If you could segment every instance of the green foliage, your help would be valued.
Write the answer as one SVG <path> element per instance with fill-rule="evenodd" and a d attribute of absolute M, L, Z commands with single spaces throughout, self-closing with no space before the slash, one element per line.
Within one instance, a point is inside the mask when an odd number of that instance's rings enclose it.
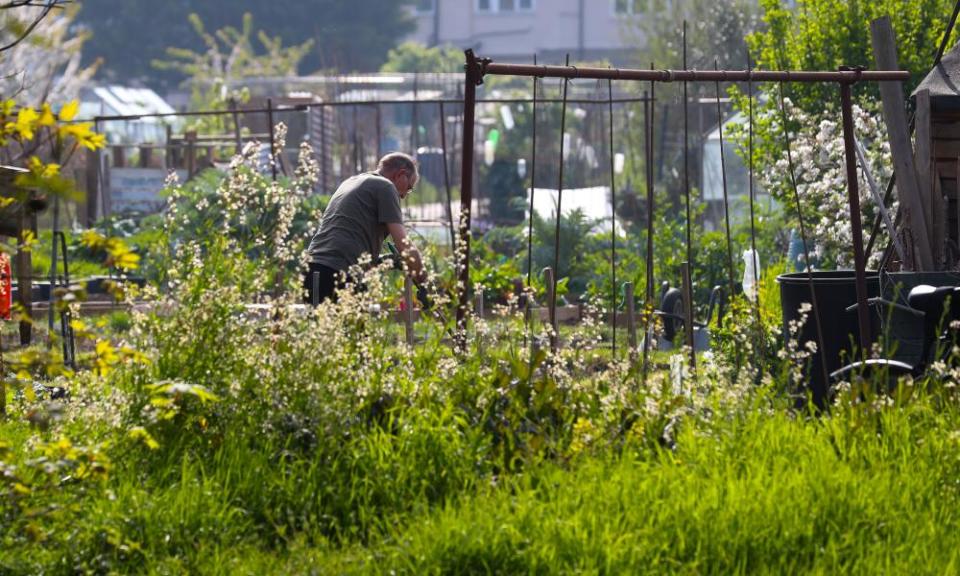
<path fill-rule="evenodd" d="M 842 65 L 875 68 L 870 37 L 870 21 L 883 16 L 889 16 L 896 38 L 900 69 L 911 71 L 912 79 L 905 87 L 908 94 L 930 70 L 954 5 L 953 0 L 880 0 L 865 2 L 858 0 L 799 0 L 795 9 L 787 9 L 780 0 L 761 0 L 765 28 L 746 38 L 758 67 L 785 70 L 835 70 Z M 803 111 L 814 113 L 822 110 L 824 102 L 838 101 L 839 97 L 835 84 L 791 84 L 789 95 Z M 863 83 L 856 86 L 859 93 L 875 98 L 879 95 L 876 83 Z M 955 28 L 952 38 L 957 39 L 958 32 Z"/>
<path fill-rule="evenodd" d="M 452 46 L 442 46 L 426 47 L 415 42 L 405 42 L 389 50 L 386 61 L 379 70 L 383 72 L 408 73 L 457 73 L 463 70 L 464 57 L 462 51 Z"/>

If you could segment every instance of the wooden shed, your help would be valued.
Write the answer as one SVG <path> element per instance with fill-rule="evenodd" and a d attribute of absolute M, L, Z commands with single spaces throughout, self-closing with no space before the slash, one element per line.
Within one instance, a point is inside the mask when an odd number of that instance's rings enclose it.
<path fill-rule="evenodd" d="M 960 44 L 952 48 L 930 72 L 914 91 L 912 96 L 915 112 L 915 145 L 914 150 L 918 184 L 922 195 L 931 199 L 927 222 L 933 231 L 931 237 L 938 241 L 932 247 L 942 269 L 956 269 L 960 261 L 960 203 L 958 193 L 958 167 L 960 163 Z"/>

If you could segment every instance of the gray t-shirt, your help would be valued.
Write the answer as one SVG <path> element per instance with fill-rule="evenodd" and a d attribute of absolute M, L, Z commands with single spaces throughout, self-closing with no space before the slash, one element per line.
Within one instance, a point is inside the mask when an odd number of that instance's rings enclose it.
<path fill-rule="evenodd" d="M 387 224 L 403 222 L 398 192 L 392 182 L 376 173 L 364 173 L 350 178 L 342 183 L 332 197 L 322 218 L 319 230 L 312 239 L 308 249 L 312 261 L 337 270 L 345 270 L 357 262 L 363 253 L 368 253 L 376 257 L 387 234 Z"/>

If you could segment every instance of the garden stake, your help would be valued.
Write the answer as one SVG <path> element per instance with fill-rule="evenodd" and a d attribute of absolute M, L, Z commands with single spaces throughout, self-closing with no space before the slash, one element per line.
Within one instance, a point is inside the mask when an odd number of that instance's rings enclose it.
<path fill-rule="evenodd" d="M 379 103 L 375 105 L 375 112 L 376 134 L 377 142 L 376 146 L 377 152 L 377 159 L 382 158 L 383 154 L 382 145 L 382 108 Z"/>
<path fill-rule="evenodd" d="M 267 101 L 267 110 L 268 130 L 269 136 L 270 156 L 271 176 L 274 183 L 277 179 L 277 152 L 275 146 L 274 121 L 272 99 L 268 98 Z"/>
<path fill-rule="evenodd" d="M 748 80 L 749 119 L 748 124 L 748 176 L 751 247 L 753 256 L 754 288 L 754 307 L 756 319 L 757 336 L 760 340 L 761 356 L 761 362 L 758 371 L 758 379 L 759 379 L 762 367 L 762 361 L 766 356 L 765 341 L 763 334 L 761 315 L 759 257 L 756 246 L 755 213 L 754 158 L 754 103 L 753 80 Z M 752 70 L 749 50 L 746 55 L 748 70 Z"/>
<path fill-rule="evenodd" d="M 236 154 L 241 154 L 242 144 L 241 130 L 239 120 L 239 116 L 236 99 L 231 97 L 230 102 L 230 107 L 233 123 Z"/>
<path fill-rule="evenodd" d="M 781 121 L 784 134 L 784 141 L 787 157 L 789 174 L 795 202 L 803 247 L 808 283 L 815 323 L 818 350 L 825 351 L 821 318 L 812 273 L 812 266 L 810 260 L 809 249 L 800 200 L 792 156 L 788 120 L 785 107 L 784 84 L 780 81 L 779 86 Z M 829 382 L 829 373 L 824 359 L 821 363 L 823 382 Z"/>
<path fill-rule="evenodd" d="M 479 328 L 479 321 L 483 320 L 484 314 L 484 291 L 481 285 L 475 293 L 475 312 L 477 317 L 478 323 L 476 327 L 476 333 L 477 353 L 480 358 L 483 354 L 483 338 L 481 330 Z"/>
<path fill-rule="evenodd" d="M 690 356 L 689 360 L 690 366 L 692 372 L 696 370 L 696 356 L 694 336 L 694 329 L 693 296 L 690 265 L 688 261 L 681 264 L 681 271 L 683 296 L 685 304 L 685 326 L 686 338 Z"/>
<path fill-rule="evenodd" d="M 321 126 L 320 133 L 320 154 L 321 176 L 321 187 L 324 194 L 330 193 L 330 188 L 328 184 L 327 157 L 327 116 L 325 108 L 321 108 L 320 121 Z"/>
<path fill-rule="evenodd" d="M 449 170 L 447 148 L 445 107 L 443 102 L 439 102 L 440 124 L 441 146 L 444 172 L 444 181 L 446 196 L 446 210 L 450 233 L 451 251 L 455 252 L 456 248 L 455 243 L 455 227 L 452 215 L 452 196 L 449 175 Z"/>
<path fill-rule="evenodd" d="M 547 293 L 548 301 L 555 302 L 555 291 L 556 287 L 554 270 L 549 267 L 545 267 L 542 272 Z M 556 353 L 558 346 L 558 331 L 555 308 L 549 308 L 549 323 L 551 328 L 550 343 L 552 353 Z"/>
<path fill-rule="evenodd" d="M 843 129 L 847 177 L 848 199 L 851 223 L 856 281 L 857 306 L 860 342 L 860 353 L 862 359 L 869 353 L 870 341 L 870 328 L 869 311 L 867 307 L 867 291 L 859 197 L 857 167 L 855 152 L 854 127 L 852 108 L 852 85 L 856 82 L 855 78 L 850 81 L 840 83 Z"/>
<path fill-rule="evenodd" d="M 721 94 L 719 80 L 715 81 L 716 93 L 716 102 L 720 147 L 720 153 L 722 186 L 724 205 L 724 212 L 725 232 L 728 256 L 729 296 L 732 299 L 735 293 L 734 265 L 729 213 L 728 189 L 725 162 L 723 130 L 723 116 L 721 106 Z M 715 60 L 715 70 L 719 70 L 717 58 Z M 739 369 L 739 361 L 737 364 Z"/>
<path fill-rule="evenodd" d="M 879 187 L 875 180 L 869 163 L 866 157 L 865 152 L 860 141 L 855 139 L 855 147 L 858 160 L 866 180 L 873 199 L 877 205 L 880 218 L 884 223 L 890 236 L 895 250 L 901 262 L 906 262 L 906 253 L 901 241 L 896 231 L 895 225 L 888 211 L 880 194 Z"/>
<path fill-rule="evenodd" d="M 559 268 L 560 230 L 561 225 L 564 164 L 564 138 L 569 78 L 564 78 L 563 83 L 561 110 L 560 139 L 560 147 L 557 201 L 554 246 L 554 264 L 551 275 L 552 283 L 549 302 L 550 321 L 556 330 L 556 297 Z M 567 63 L 569 66 L 569 54 L 567 54 Z M 556 347 L 554 342 L 554 353 Z"/>
<path fill-rule="evenodd" d="M 630 361 L 632 366 L 636 359 L 637 339 L 634 287 L 632 282 L 625 282 L 623 286 L 627 317 L 629 356 Z"/>
<path fill-rule="evenodd" d="M 413 101 L 411 105 L 411 153 L 415 158 L 419 144 L 418 123 L 419 125 L 418 112 L 418 74 L 415 72 L 413 82 Z"/>
<path fill-rule="evenodd" d="M 647 216 L 646 259 L 646 287 L 643 312 L 644 312 L 644 319 L 643 361 L 642 365 L 644 385 L 647 377 L 651 329 L 650 322 L 654 316 L 650 313 L 653 309 L 654 287 L 653 269 L 654 247 L 653 239 L 654 229 L 654 215 L 655 207 L 653 165 L 654 161 L 654 123 L 655 82 L 651 80 L 649 85 L 650 93 L 650 101 L 645 104 L 645 126 L 646 136 L 645 155 Z M 651 63 L 651 71 L 655 65 Z"/>
<path fill-rule="evenodd" d="M 683 113 L 684 135 L 683 153 L 684 173 L 684 189 L 686 220 L 686 243 L 687 261 L 692 270 L 693 267 L 692 236 L 692 225 L 690 195 L 689 172 L 689 146 L 688 81 L 683 81 Z M 687 23 L 684 19 L 682 39 L 683 68 L 687 69 Z"/>
<path fill-rule="evenodd" d="M 693 264 L 692 237 L 692 224 L 690 198 L 689 169 L 689 143 L 688 82 L 683 81 L 683 123 L 684 127 L 683 138 L 683 169 L 686 227 L 686 247 L 687 259 L 684 265 L 685 276 L 684 281 L 684 298 L 687 303 L 687 328 L 686 332 L 687 344 L 690 349 L 690 363 L 691 371 L 696 371 L 696 358 L 694 337 L 693 316 L 692 274 Z M 682 42 L 683 68 L 687 69 L 687 23 L 685 19 L 683 23 Z"/>
<path fill-rule="evenodd" d="M 531 129 L 532 135 L 530 181 L 530 190 L 529 213 L 527 243 L 527 280 L 526 287 L 528 291 L 532 289 L 532 243 L 534 212 L 537 139 L 537 107 L 539 78 L 533 76 L 532 108 L 532 125 Z M 531 311 L 533 298 L 528 298 L 525 314 L 526 325 L 525 338 L 532 332 Z M 535 53 L 533 59 L 535 65 L 537 57 Z M 523 345 L 526 346 L 526 340 Z"/>
<path fill-rule="evenodd" d="M 616 182 L 614 162 L 614 132 L 612 90 L 612 80 L 608 80 L 609 142 L 610 181 L 611 205 L 611 297 L 612 319 L 612 358 L 616 359 L 617 323 L 617 313 L 616 250 Z"/>
<path fill-rule="evenodd" d="M 354 105 L 351 109 L 352 117 L 352 125 L 353 155 L 354 172 L 360 172 L 363 170 L 361 162 L 359 138 L 359 130 L 357 112 L 358 114 L 358 107 Z"/>
<path fill-rule="evenodd" d="M 404 309 L 403 314 L 405 329 L 406 342 L 408 346 L 412 347 L 414 343 L 413 307 L 413 281 L 408 275 L 404 275 Z"/>

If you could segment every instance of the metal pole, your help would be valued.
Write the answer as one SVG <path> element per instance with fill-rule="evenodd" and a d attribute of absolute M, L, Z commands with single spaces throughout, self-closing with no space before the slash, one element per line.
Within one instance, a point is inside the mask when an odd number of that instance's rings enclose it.
<path fill-rule="evenodd" d="M 241 130 L 239 122 L 239 114 L 236 100 L 233 98 L 230 99 L 230 109 L 233 121 L 234 135 L 236 150 L 235 154 L 240 154 L 242 146 Z"/>
<path fill-rule="evenodd" d="M 376 130 L 377 142 L 376 147 L 378 160 L 383 157 L 382 142 L 382 108 L 380 104 L 375 105 L 376 123 Z"/>
<path fill-rule="evenodd" d="M 704 82 L 745 82 L 751 79 L 755 82 L 774 82 L 778 81 L 814 83 L 853 81 L 909 81 L 909 71 L 866 71 L 856 72 L 852 70 L 832 71 L 777 71 L 755 70 L 751 71 L 739 70 L 669 70 L 604 68 L 569 66 L 556 66 L 485 62 L 483 73 L 493 75 L 532 76 L 559 78 L 604 79 L 665 82 L 667 83 L 687 81 Z"/>
<path fill-rule="evenodd" d="M 868 353 L 870 344 L 870 328 L 869 311 L 867 305 L 867 293 L 859 195 L 852 106 L 852 82 L 842 82 L 840 86 L 848 195 L 855 268 L 860 351 L 861 357 Z"/>
<path fill-rule="evenodd" d="M 729 291 L 729 296 L 731 300 L 735 293 L 735 285 L 733 252 L 730 226 L 728 188 L 726 174 L 723 131 L 723 117 L 720 100 L 721 96 L 719 80 L 715 82 L 716 92 L 716 103 L 719 135 L 722 184 L 724 207 L 725 232 L 726 238 L 728 257 Z M 718 69 L 718 60 L 715 59 L 715 68 Z"/>
<path fill-rule="evenodd" d="M 646 281 L 644 305 L 644 329 L 642 375 L 644 384 L 647 376 L 651 335 L 650 322 L 653 316 L 654 274 L 653 257 L 654 253 L 653 228 L 655 205 L 653 173 L 654 153 L 654 129 L 655 83 L 650 81 L 650 101 L 645 103 L 645 157 L 647 218 L 646 235 Z"/>
<path fill-rule="evenodd" d="M 455 226 L 452 215 L 452 195 L 449 177 L 449 171 L 447 147 L 445 106 L 443 102 L 439 103 L 441 144 L 445 188 L 446 196 L 446 210 L 450 233 L 451 247 L 452 252 L 456 250 L 455 234 Z"/>
<path fill-rule="evenodd" d="M 748 134 L 748 164 L 750 227 L 752 260 L 750 264 L 753 268 L 754 278 L 754 304 L 758 335 L 760 339 L 761 349 L 765 353 L 765 346 L 762 329 L 760 293 L 760 281 L 758 261 L 759 257 L 756 246 L 755 212 L 754 163 L 754 101 L 753 82 L 748 80 L 748 101 L 749 105 Z M 749 50 L 746 55 L 748 69 L 752 69 Z"/>
<path fill-rule="evenodd" d="M 692 271 L 693 265 L 691 220 L 690 188 L 689 177 L 689 147 L 688 82 L 683 81 L 683 106 L 684 142 L 683 146 L 684 182 L 686 226 L 686 245 L 687 259 Z M 683 66 L 685 70 L 687 66 L 687 21 L 683 22 Z"/>
<path fill-rule="evenodd" d="M 556 299 L 557 283 L 560 275 L 559 266 L 560 231 L 562 216 L 562 202 L 564 167 L 564 140 L 566 113 L 566 99 L 568 92 L 569 79 L 563 79 L 563 101 L 561 105 L 560 142 L 560 151 L 558 177 L 558 188 L 554 245 L 554 261 L 551 294 L 549 305 L 550 321 L 556 328 Z M 569 54 L 566 59 L 569 63 Z"/>
<path fill-rule="evenodd" d="M 609 141 L 610 184 L 611 202 L 611 298 L 612 320 L 612 358 L 616 359 L 617 329 L 617 297 L 616 265 L 617 261 L 616 248 L 616 177 L 614 157 L 614 130 L 612 94 L 612 80 L 608 80 L 608 99 Z"/>
<path fill-rule="evenodd" d="M 527 278 L 526 287 L 529 291 L 532 287 L 532 248 L 533 224 L 535 213 L 536 160 L 537 144 L 537 107 L 539 78 L 533 77 L 532 120 L 531 130 L 532 134 L 530 178 L 530 192 L 527 246 Z M 531 333 L 531 318 L 532 298 L 528 298 L 525 308 L 526 332 Z M 534 54 L 534 63 L 536 63 L 537 54 Z"/>
<path fill-rule="evenodd" d="M 779 82 L 779 104 L 781 115 L 781 124 L 784 134 L 784 141 L 787 157 L 789 174 L 796 208 L 803 246 L 807 277 L 815 323 L 818 350 L 821 354 L 825 354 L 824 340 L 821 317 L 812 274 L 813 270 L 810 261 L 809 249 L 794 167 L 793 163 L 785 103 L 783 82 Z M 829 382 L 829 375 L 825 357 L 821 356 L 821 367 L 823 382 Z"/>
<path fill-rule="evenodd" d="M 461 184 L 461 212 L 459 228 L 461 245 L 459 249 L 460 253 L 456 263 L 459 272 L 458 285 L 458 305 L 456 314 L 457 324 L 457 334 L 456 343 L 458 350 L 465 352 L 468 305 L 471 209 L 473 194 L 474 144 L 476 85 L 482 78 L 479 65 L 471 49 L 465 52 L 466 60 L 464 90 L 464 117 L 462 133 Z"/>
<path fill-rule="evenodd" d="M 277 158 L 275 146 L 275 140 L 273 116 L 273 110 L 272 99 L 268 98 L 267 101 L 267 114 L 270 151 L 270 156 L 271 176 L 273 181 L 277 181 Z"/>

